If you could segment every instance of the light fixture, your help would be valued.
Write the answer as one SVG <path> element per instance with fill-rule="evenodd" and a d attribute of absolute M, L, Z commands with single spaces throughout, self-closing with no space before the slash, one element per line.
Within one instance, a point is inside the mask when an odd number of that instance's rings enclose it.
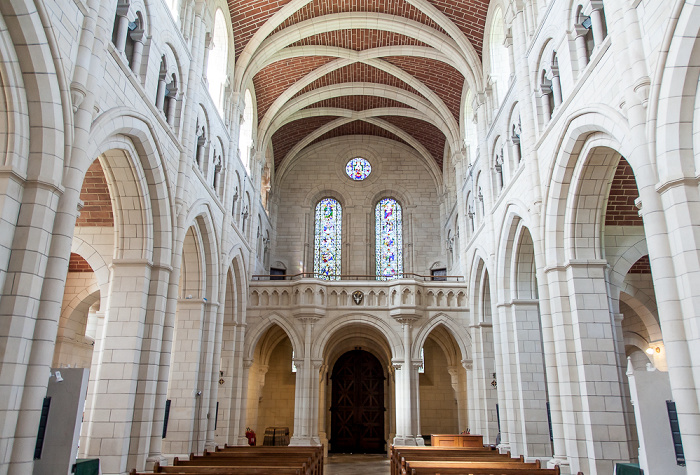
<path fill-rule="evenodd" d="M 646 349 L 646 353 L 650 355 L 652 355 L 654 352 L 654 350 L 650 347 Z"/>

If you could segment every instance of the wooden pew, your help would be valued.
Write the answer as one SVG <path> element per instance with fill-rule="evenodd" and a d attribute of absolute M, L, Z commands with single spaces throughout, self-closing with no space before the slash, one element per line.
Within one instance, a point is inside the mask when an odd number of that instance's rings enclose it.
<path fill-rule="evenodd" d="M 469 448 L 447 447 L 425 447 L 403 446 L 392 446 L 391 451 L 391 475 L 398 475 L 401 471 L 402 459 L 413 460 L 460 460 L 465 461 L 469 460 L 494 461 L 524 461 L 522 456 L 514 459 L 510 457 L 510 451 L 506 454 L 501 454 L 489 448 Z"/>
<path fill-rule="evenodd" d="M 247 475 L 323 475 L 323 447 L 295 447 L 225 447 L 222 451 L 217 447 L 215 452 L 204 452 L 203 456 L 190 455 L 190 460 L 182 460 L 175 458 L 173 466 L 167 467 L 156 464 L 152 473 L 185 474 L 194 475 L 222 475 L 226 474 Z M 145 473 L 132 470 L 131 475 L 141 475 Z"/>
<path fill-rule="evenodd" d="M 559 475 L 560 471 L 558 465 L 553 469 L 543 469 L 537 464 L 523 464 L 529 466 L 521 466 L 519 462 L 504 463 L 502 462 L 439 462 L 431 461 L 427 462 L 415 461 L 408 461 L 406 466 L 402 471 L 402 475 Z"/>
<path fill-rule="evenodd" d="M 191 456 L 191 460 L 198 460 L 201 458 L 217 458 L 222 457 L 232 459 L 232 460 L 251 457 L 264 457 L 260 460 L 281 459 L 291 456 L 297 457 L 302 455 L 312 458 L 309 465 L 312 470 L 313 475 L 323 475 L 324 463 L 323 446 L 264 446 L 260 447 L 240 446 L 230 446 L 226 445 L 223 449 L 218 447 L 212 452 L 205 451 L 203 456 Z"/>
<path fill-rule="evenodd" d="M 303 469 L 296 467 L 286 467 L 282 466 L 276 467 L 270 467 L 266 466 L 260 467 L 254 466 L 238 467 L 234 466 L 216 467 L 188 467 L 183 466 L 179 467 L 162 467 L 154 468 L 154 472 L 137 472 L 134 468 L 129 475 L 152 475 L 155 473 L 162 473 L 182 475 L 304 475 Z M 175 471 L 175 469 L 180 469 L 180 471 Z"/>

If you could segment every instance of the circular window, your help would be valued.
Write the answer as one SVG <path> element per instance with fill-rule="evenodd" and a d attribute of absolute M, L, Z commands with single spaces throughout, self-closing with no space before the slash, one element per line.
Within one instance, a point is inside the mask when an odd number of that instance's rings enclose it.
<path fill-rule="evenodd" d="M 346 173 L 350 178 L 354 180 L 359 181 L 363 180 L 369 176 L 372 170 L 371 165 L 366 159 L 362 158 L 353 158 L 347 163 L 346 168 Z"/>

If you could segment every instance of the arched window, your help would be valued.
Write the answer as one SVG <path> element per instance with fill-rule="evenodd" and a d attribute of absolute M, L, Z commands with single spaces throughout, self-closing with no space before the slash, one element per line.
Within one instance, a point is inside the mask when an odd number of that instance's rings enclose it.
<path fill-rule="evenodd" d="M 239 149 L 241 160 L 246 169 L 250 174 L 250 168 L 249 164 L 250 158 L 250 149 L 252 145 L 253 119 L 253 113 L 252 96 L 249 90 L 246 90 L 245 97 L 244 95 L 245 107 L 243 117 L 243 122 L 240 126 L 239 141 Z"/>
<path fill-rule="evenodd" d="M 402 234 L 402 212 L 401 207 L 396 200 L 389 198 L 384 198 L 376 205 L 375 212 L 375 217 L 376 275 L 378 280 L 389 280 L 403 277 Z"/>
<path fill-rule="evenodd" d="M 314 277 L 326 280 L 338 280 L 341 273 L 342 213 L 342 208 L 339 202 L 332 198 L 324 198 L 316 204 L 315 213 L 314 273 Z"/>
<path fill-rule="evenodd" d="M 228 37 L 226 27 L 225 19 L 221 9 L 217 9 L 215 17 L 213 40 L 213 47 L 209 55 L 207 71 L 207 78 L 209 82 L 209 90 L 211 97 L 221 116 L 223 117 L 223 105 L 224 91 L 226 79 L 228 52 Z"/>
<path fill-rule="evenodd" d="M 468 148 L 469 157 L 468 160 L 469 164 L 472 164 L 476 158 L 477 153 L 478 141 L 476 124 L 474 122 L 474 114 L 472 105 L 473 97 L 471 90 L 467 94 L 465 101 L 466 102 L 465 113 L 465 144 Z"/>
<path fill-rule="evenodd" d="M 490 52 L 491 76 L 496 85 L 497 99 L 497 104 L 500 104 L 503 100 L 507 91 L 510 74 L 510 67 L 507 47 L 504 44 L 505 38 L 503 14 L 499 7 L 494 13 L 490 33 Z"/>

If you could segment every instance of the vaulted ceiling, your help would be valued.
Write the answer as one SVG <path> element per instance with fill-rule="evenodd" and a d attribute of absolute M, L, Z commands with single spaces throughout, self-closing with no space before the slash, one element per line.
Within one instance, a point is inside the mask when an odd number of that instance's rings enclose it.
<path fill-rule="evenodd" d="M 480 85 L 482 45 L 489 0 L 229 0 L 236 54 L 235 88 L 241 92 L 252 84 L 257 108 L 257 149 L 268 157 L 273 155 L 276 167 L 293 157 L 306 147 L 329 138 L 347 135 L 370 135 L 387 138 L 410 146 L 441 170 L 445 146 L 460 149 L 460 113 L 465 85 Z"/>

